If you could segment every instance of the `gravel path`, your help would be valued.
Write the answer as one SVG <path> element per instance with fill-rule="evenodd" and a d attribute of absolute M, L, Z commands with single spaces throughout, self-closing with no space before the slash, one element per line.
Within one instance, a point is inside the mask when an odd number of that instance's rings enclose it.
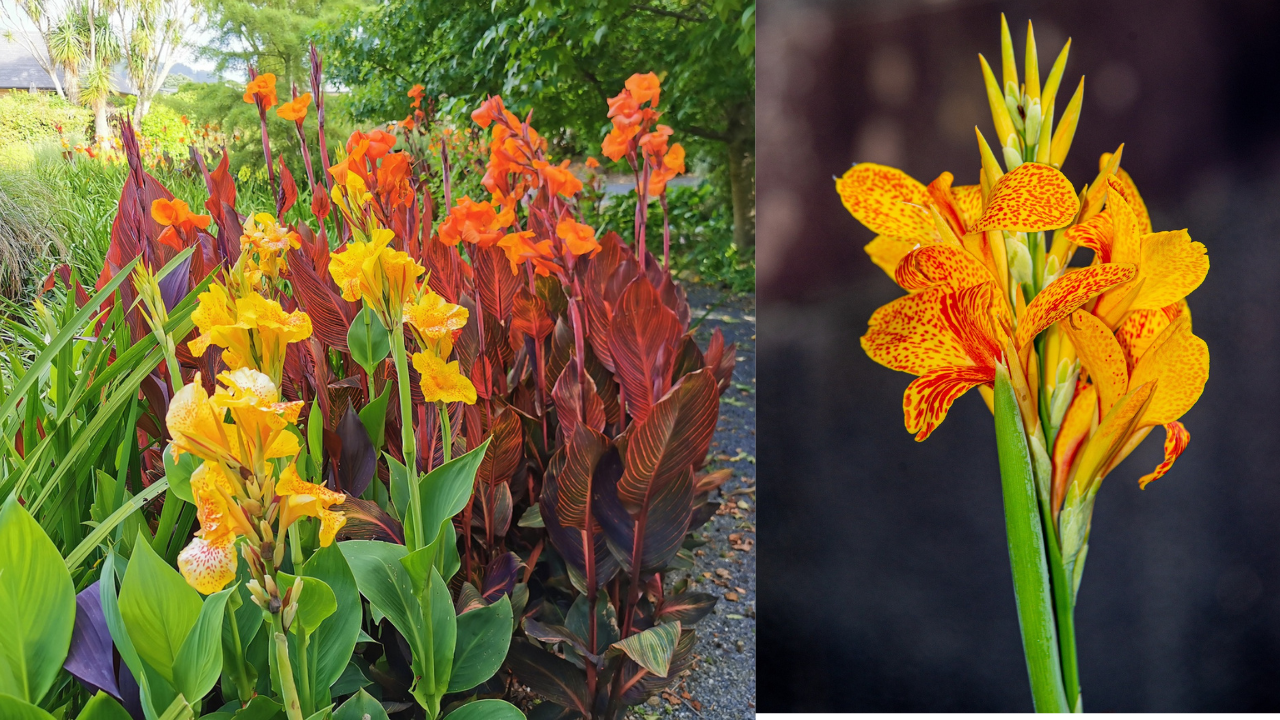
<path fill-rule="evenodd" d="M 694 320 L 707 315 L 695 332 L 699 345 L 704 348 L 715 328 L 721 328 L 727 343 L 737 343 L 737 363 L 731 388 L 722 396 L 719 424 L 711 447 L 709 470 L 730 468 L 734 475 L 720 489 L 721 511 L 699 532 L 707 544 L 695 550 L 695 568 L 666 577 L 668 586 L 688 577 L 691 589 L 721 597 L 714 611 L 695 626 L 698 634 L 693 667 L 672 690 L 634 709 L 631 717 L 649 720 L 668 717 L 730 719 L 751 718 L 756 713 L 756 554 L 755 315 L 754 296 L 733 295 L 698 286 L 686 286 Z"/>

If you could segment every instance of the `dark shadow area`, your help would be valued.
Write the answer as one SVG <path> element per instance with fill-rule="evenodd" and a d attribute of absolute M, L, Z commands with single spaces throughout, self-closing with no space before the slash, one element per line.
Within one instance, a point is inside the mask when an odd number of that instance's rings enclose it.
<path fill-rule="evenodd" d="M 1043 74 L 1069 34 L 1073 43 L 1059 104 L 1086 74 L 1084 111 L 1065 172 L 1078 186 L 1094 179 L 1099 155 L 1125 142 L 1124 161 L 1151 209 L 1157 231 L 1184 228 L 1207 246 L 1212 268 L 1205 283 L 1189 297 L 1196 333 L 1208 343 L 1212 359 L 1210 380 L 1200 401 L 1182 420 L 1191 433 L 1191 445 L 1168 475 L 1141 492 L 1136 480 L 1160 461 L 1159 432 L 1108 477 L 1097 501 L 1089 557 L 1076 613 L 1085 708 L 1094 711 L 1259 711 L 1280 709 L 1280 296 L 1280 53 L 1280 4 L 1259 1 L 901 2 L 792 3 L 762 2 L 759 20 L 759 473 L 761 477 L 758 670 L 760 711 L 1030 711 L 1031 705 L 1008 565 L 992 418 L 975 391 L 961 399 L 932 438 L 917 444 L 902 426 L 902 393 L 912 378 L 872 363 L 858 345 L 872 311 L 902 293 L 861 250 L 873 236 L 842 208 L 832 180 L 856 161 L 890 163 L 926 183 L 948 169 L 960 184 L 976 183 L 979 160 L 972 126 L 992 134 L 977 56 L 982 52 L 999 69 L 999 12 L 1008 14 L 1020 63 L 1027 18 L 1035 22 Z"/>

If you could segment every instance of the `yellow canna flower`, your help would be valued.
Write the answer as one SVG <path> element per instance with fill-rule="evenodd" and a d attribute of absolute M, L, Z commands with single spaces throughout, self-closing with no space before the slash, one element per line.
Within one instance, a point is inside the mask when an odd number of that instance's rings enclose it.
<path fill-rule="evenodd" d="M 321 521 L 320 540 L 321 546 L 327 546 L 332 543 L 338 530 L 345 524 L 346 517 L 342 512 L 329 509 L 334 505 L 344 503 L 346 496 L 321 485 L 304 481 L 298 474 L 294 465 L 290 464 L 281 473 L 278 481 L 275 486 L 275 492 L 281 498 L 282 504 L 279 535 L 283 537 L 284 533 L 293 522 L 302 517 L 316 517 Z"/>
<path fill-rule="evenodd" d="M 363 300 L 379 317 L 388 329 L 397 329 L 403 320 L 403 308 L 416 291 L 416 281 L 426 270 L 406 253 L 388 247 L 395 234 L 389 229 L 375 228 L 368 242 L 356 241 L 348 242 L 343 250 L 330 255 L 329 271 L 345 299 L 352 301 Z"/>
<path fill-rule="evenodd" d="M 425 294 L 404 308 L 405 319 L 414 330 L 421 345 L 443 358 L 447 358 L 452 350 L 455 334 L 464 328 L 468 320 L 469 313 L 466 308 L 448 302 L 441 296 L 433 291 L 428 290 Z"/>
<path fill-rule="evenodd" d="M 191 316 L 201 334 L 188 344 L 193 355 L 201 356 L 211 344 L 224 348 L 223 360 L 231 368 L 250 367 L 267 374 L 273 384 L 278 384 L 282 375 L 286 346 L 310 337 L 312 330 L 311 318 L 303 312 L 286 313 L 279 303 L 252 291 L 244 297 L 233 299 L 223 286 L 215 284 L 198 297 L 199 305 Z"/>
<path fill-rule="evenodd" d="M 178 569 L 186 581 L 199 592 L 206 595 L 220 591 L 236 577 L 237 557 L 233 541 L 213 542 L 197 536 L 182 550 L 177 559 Z"/>
<path fill-rule="evenodd" d="M 279 402 L 278 390 L 266 375 L 248 367 L 220 374 L 219 379 L 225 385 L 216 389 L 213 398 L 205 392 L 197 374 L 196 379 L 182 388 L 171 401 L 166 419 L 176 455 L 188 452 L 206 461 L 235 468 L 246 468 L 258 476 L 264 476 L 267 460 L 296 456 L 300 446 L 295 436 L 285 428 L 297 421 L 302 402 Z M 233 422 L 224 422 L 228 414 Z"/>
<path fill-rule="evenodd" d="M 413 365 L 420 375 L 420 384 L 425 402 L 462 402 L 468 404 L 475 404 L 477 397 L 475 388 L 471 381 L 460 372 L 457 361 L 447 362 L 432 352 L 422 352 L 413 354 Z"/>
<path fill-rule="evenodd" d="M 287 254 L 289 250 L 301 247 L 299 235 L 285 227 L 280 227 L 273 216 L 267 213 L 259 213 L 250 218 L 245 226 L 240 240 L 241 258 L 245 265 L 246 272 L 251 274 L 250 280 L 252 285 L 257 285 L 259 277 L 277 278 L 287 267 Z"/>

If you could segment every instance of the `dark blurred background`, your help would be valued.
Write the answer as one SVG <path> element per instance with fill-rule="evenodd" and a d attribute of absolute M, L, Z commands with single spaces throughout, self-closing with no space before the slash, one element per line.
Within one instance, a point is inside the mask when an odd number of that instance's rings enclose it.
<path fill-rule="evenodd" d="M 1184 418 L 1192 443 L 1168 475 L 1140 492 L 1136 480 L 1160 460 L 1159 431 L 1107 479 L 1097 501 L 1089 555 L 1076 613 L 1085 708 L 1094 711 L 1256 711 L 1280 708 L 1280 223 L 1280 3 L 1253 0 L 1181 0 L 1050 2 L 767 2 L 758 7 L 759 431 L 760 494 L 759 705 L 762 711 L 1016 711 L 1032 709 L 1009 572 L 991 416 L 975 391 L 962 398 L 930 440 L 917 444 L 903 427 L 900 395 L 912 378 L 869 361 L 857 342 L 872 311 L 902 293 L 861 251 L 873 235 L 843 210 L 832 181 L 856 160 L 894 164 L 924 183 L 951 169 L 958 185 L 976 183 L 979 160 L 972 126 L 993 137 L 976 54 L 983 52 L 999 72 L 999 13 L 1008 15 L 1021 68 L 1026 19 L 1034 20 L 1043 74 L 1069 35 L 1073 46 L 1058 103 L 1063 107 L 1082 73 L 1087 76 L 1083 116 L 1064 172 L 1078 185 L 1093 180 L 1100 154 L 1126 142 L 1123 162 L 1148 202 L 1157 231 L 1185 228 L 1208 247 L 1212 270 L 1190 300 L 1196 330 L 1212 350 L 1211 378 L 1200 402 Z"/>

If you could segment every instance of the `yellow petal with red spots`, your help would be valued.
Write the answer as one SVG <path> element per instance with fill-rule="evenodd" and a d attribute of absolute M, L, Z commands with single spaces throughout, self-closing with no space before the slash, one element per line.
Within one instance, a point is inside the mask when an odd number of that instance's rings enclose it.
<path fill-rule="evenodd" d="M 1105 416 L 1128 391 L 1129 374 L 1124 352 L 1114 335 L 1101 319 L 1085 310 L 1078 310 L 1058 326 L 1066 332 L 1077 352 L 1083 365 L 1087 370 L 1100 399 L 1100 415 Z"/>
<path fill-rule="evenodd" d="M 954 290 L 958 290 L 993 281 L 991 274 L 979 260 L 962 248 L 940 244 L 921 247 L 909 253 L 898 265 L 895 272 L 895 282 L 908 291 L 921 290 L 936 286 L 944 286 Z"/>
<path fill-rule="evenodd" d="M 917 240 L 896 238 L 884 235 L 879 235 L 865 246 L 864 250 L 873 262 L 887 273 L 890 278 L 894 279 L 897 266 L 902 259 L 915 248 L 923 244 Z"/>
<path fill-rule="evenodd" d="M 1072 226 L 1065 231 L 1064 236 L 1067 241 L 1090 249 L 1095 252 L 1100 263 L 1110 263 L 1110 254 L 1113 232 L 1110 213 L 1103 211 L 1083 223 Z"/>
<path fill-rule="evenodd" d="M 947 367 L 933 370 L 918 378 L 910 384 L 904 394 L 903 404 L 906 429 L 915 435 L 918 442 L 926 439 L 943 420 L 954 401 L 972 387 L 992 382 L 994 378 L 994 368 L 964 367 Z"/>
<path fill-rule="evenodd" d="M 864 225 L 878 234 L 901 238 L 933 237 L 934 232 L 932 221 L 924 208 L 929 204 L 930 198 L 925 186 L 898 169 L 872 163 L 862 163 L 853 167 L 837 180 L 836 187 L 847 210 Z"/>
<path fill-rule="evenodd" d="M 951 191 L 966 227 L 971 229 L 982 216 L 982 198 L 980 185 L 952 186 Z"/>
<path fill-rule="evenodd" d="M 186 581 L 199 592 L 206 595 L 220 591 L 235 578 L 237 561 L 233 542 L 219 543 L 210 542 L 201 537 L 194 537 L 177 558 L 178 568 Z"/>
<path fill-rule="evenodd" d="M 1066 493 L 1070 470 L 1076 454 L 1097 422 L 1098 414 L 1098 397 L 1093 385 L 1087 384 L 1078 389 L 1060 425 L 1053 450 L 1052 507 L 1055 514 L 1061 506 Z"/>
<path fill-rule="evenodd" d="M 1135 367 L 1130 382 L 1130 388 L 1158 379 L 1158 387 L 1146 412 L 1142 418 L 1142 425 L 1150 426 L 1167 424 L 1180 418 L 1198 400 L 1208 379 L 1209 365 L 1209 351 L 1204 341 L 1191 333 L 1188 320 L 1180 318 L 1163 331 Z"/>
<path fill-rule="evenodd" d="M 1066 227 L 1078 213 L 1081 204 L 1069 180 L 1058 170 L 1048 165 L 1028 162 L 1020 166 L 1000 179 L 993 188 L 992 195 L 984 213 L 973 230 L 1002 230 L 1022 232 L 1033 232 Z"/>
<path fill-rule="evenodd" d="M 1094 296 L 1132 279 L 1136 273 L 1134 265 L 1109 263 L 1102 265 L 1097 265 L 1069 272 L 1043 289 L 1030 303 L 1020 318 L 1016 336 L 1016 344 L 1019 349 L 1050 325 L 1068 316 Z"/>
<path fill-rule="evenodd" d="M 1184 298 L 1201 284 L 1207 275 L 1210 263 L 1203 243 L 1192 241 L 1186 230 L 1148 234 L 1141 241 L 1142 257 L 1137 278 L 1146 279 L 1131 309 L 1159 309 L 1176 303 Z"/>
<path fill-rule="evenodd" d="M 1108 176 L 1107 181 L 1108 186 L 1107 199 L 1107 211 L 1111 218 L 1112 232 L 1110 263 L 1139 263 L 1142 259 L 1141 239 L 1142 235 L 1139 229 L 1139 221 L 1136 213 L 1123 194 L 1123 185 L 1113 176 Z"/>
<path fill-rule="evenodd" d="M 1130 175 L 1123 169 L 1117 168 L 1113 176 L 1118 182 L 1120 191 L 1135 214 L 1137 222 L 1136 229 L 1141 234 L 1147 234 L 1153 232 L 1152 225 L 1147 208 Z M 1103 153 L 1100 158 L 1099 171 L 1103 171 L 1112 158 L 1112 153 Z"/>
<path fill-rule="evenodd" d="M 1083 448 L 1072 481 L 1079 487 L 1082 497 L 1100 479 L 1103 469 L 1124 445 L 1137 425 L 1157 389 L 1155 382 L 1147 382 L 1138 386 L 1124 397 L 1102 421 Z"/>
<path fill-rule="evenodd" d="M 1131 372 L 1156 338 L 1171 322 L 1167 314 L 1162 310 L 1138 310 L 1128 314 L 1116 331 L 1115 336 L 1125 353 L 1126 361 Z"/>
<path fill-rule="evenodd" d="M 1143 476 L 1139 481 L 1140 488 L 1144 488 L 1149 483 L 1165 475 L 1179 456 L 1184 452 L 1189 443 L 1189 433 L 1180 422 L 1172 422 L 1164 425 L 1166 436 L 1164 447 L 1164 459 L 1152 473 Z"/>
<path fill-rule="evenodd" d="M 940 288 L 934 288 L 900 298 L 878 309 L 870 319 L 867 333 L 861 339 L 862 347 L 870 358 L 890 368 L 919 375 L 941 368 L 970 366 L 977 364 L 994 365 L 994 358 L 1003 342 L 991 339 L 995 332 L 995 320 L 991 317 L 995 290 L 988 284 L 956 293 Z"/>

